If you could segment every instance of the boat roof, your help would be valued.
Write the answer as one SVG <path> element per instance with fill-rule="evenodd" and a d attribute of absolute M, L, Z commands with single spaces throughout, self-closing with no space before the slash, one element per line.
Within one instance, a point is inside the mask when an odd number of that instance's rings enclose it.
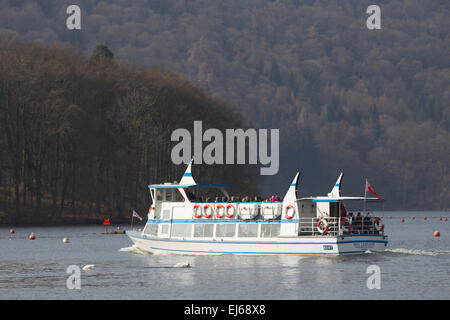
<path fill-rule="evenodd" d="M 225 188 L 229 188 L 233 187 L 231 185 L 219 184 L 185 184 L 181 185 L 181 184 L 170 183 L 166 183 L 164 184 L 159 184 L 149 185 L 148 188 L 154 188 L 159 189 L 157 188 L 163 189 L 184 188 L 182 189 L 197 187 L 208 187 Z"/>
<path fill-rule="evenodd" d="M 312 200 L 312 202 L 330 202 L 349 201 L 357 201 L 378 202 L 383 202 L 386 200 L 377 198 L 359 197 L 346 197 L 340 196 L 342 197 L 308 197 L 298 199 L 300 200 Z"/>

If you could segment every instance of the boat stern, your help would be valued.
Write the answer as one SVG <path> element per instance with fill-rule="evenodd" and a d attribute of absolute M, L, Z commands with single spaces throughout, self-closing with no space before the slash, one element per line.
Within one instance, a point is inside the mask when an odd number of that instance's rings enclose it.
<path fill-rule="evenodd" d="M 337 237 L 337 245 L 339 254 L 354 253 L 376 252 L 383 251 L 387 248 L 388 242 L 388 235 L 342 235 Z"/>

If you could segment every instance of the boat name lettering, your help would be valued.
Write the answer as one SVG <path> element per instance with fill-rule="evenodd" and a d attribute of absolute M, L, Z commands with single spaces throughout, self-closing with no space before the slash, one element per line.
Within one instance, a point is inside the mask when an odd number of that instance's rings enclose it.
<path fill-rule="evenodd" d="M 374 243 L 372 242 L 357 242 L 353 243 L 353 245 L 355 248 L 374 248 Z"/>

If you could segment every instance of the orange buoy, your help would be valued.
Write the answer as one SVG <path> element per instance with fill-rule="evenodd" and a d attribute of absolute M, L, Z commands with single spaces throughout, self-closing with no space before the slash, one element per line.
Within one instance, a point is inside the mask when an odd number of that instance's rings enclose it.
<path fill-rule="evenodd" d="M 35 240 L 35 236 L 34 233 L 31 233 L 31 235 L 29 237 L 30 240 Z"/>
<path fill-rule="evenodd" d="M 435 232 L 434 230 L 434 237 L 440 237 L 440 232 L 436 230 Z"/>
<path fill-rule="evenodd" d="M 15 232 L 15 230 L 14 229 L 10 229 L 10 234 L 14 234 Z"/>

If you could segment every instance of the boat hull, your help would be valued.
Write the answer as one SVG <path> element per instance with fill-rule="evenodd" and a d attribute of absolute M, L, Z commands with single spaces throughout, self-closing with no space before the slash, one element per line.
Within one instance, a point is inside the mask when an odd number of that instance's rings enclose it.
<path fill-rule="evenodd" d="M 299 255 L 330 254 L 338 255 L 345 254 L 357 254 L 369 251 L 383 251 L 387 246 L 387 236 L 383 235 L 349 235 L 333 237 L 322 236 L 318 237 L 284 237 L 261 239 L 246 239 L 227 238 L 211 240 L 161 238 L 151 237 L 143 235 L 139 232 L 127 231 L 126 233 L 136 246 L 141 250 L 151 253 L 166 253 L 188 255 L 223 254 L 254 255 L 280 255 L 284 254 L 289 255 L 295 254 Z"/>

